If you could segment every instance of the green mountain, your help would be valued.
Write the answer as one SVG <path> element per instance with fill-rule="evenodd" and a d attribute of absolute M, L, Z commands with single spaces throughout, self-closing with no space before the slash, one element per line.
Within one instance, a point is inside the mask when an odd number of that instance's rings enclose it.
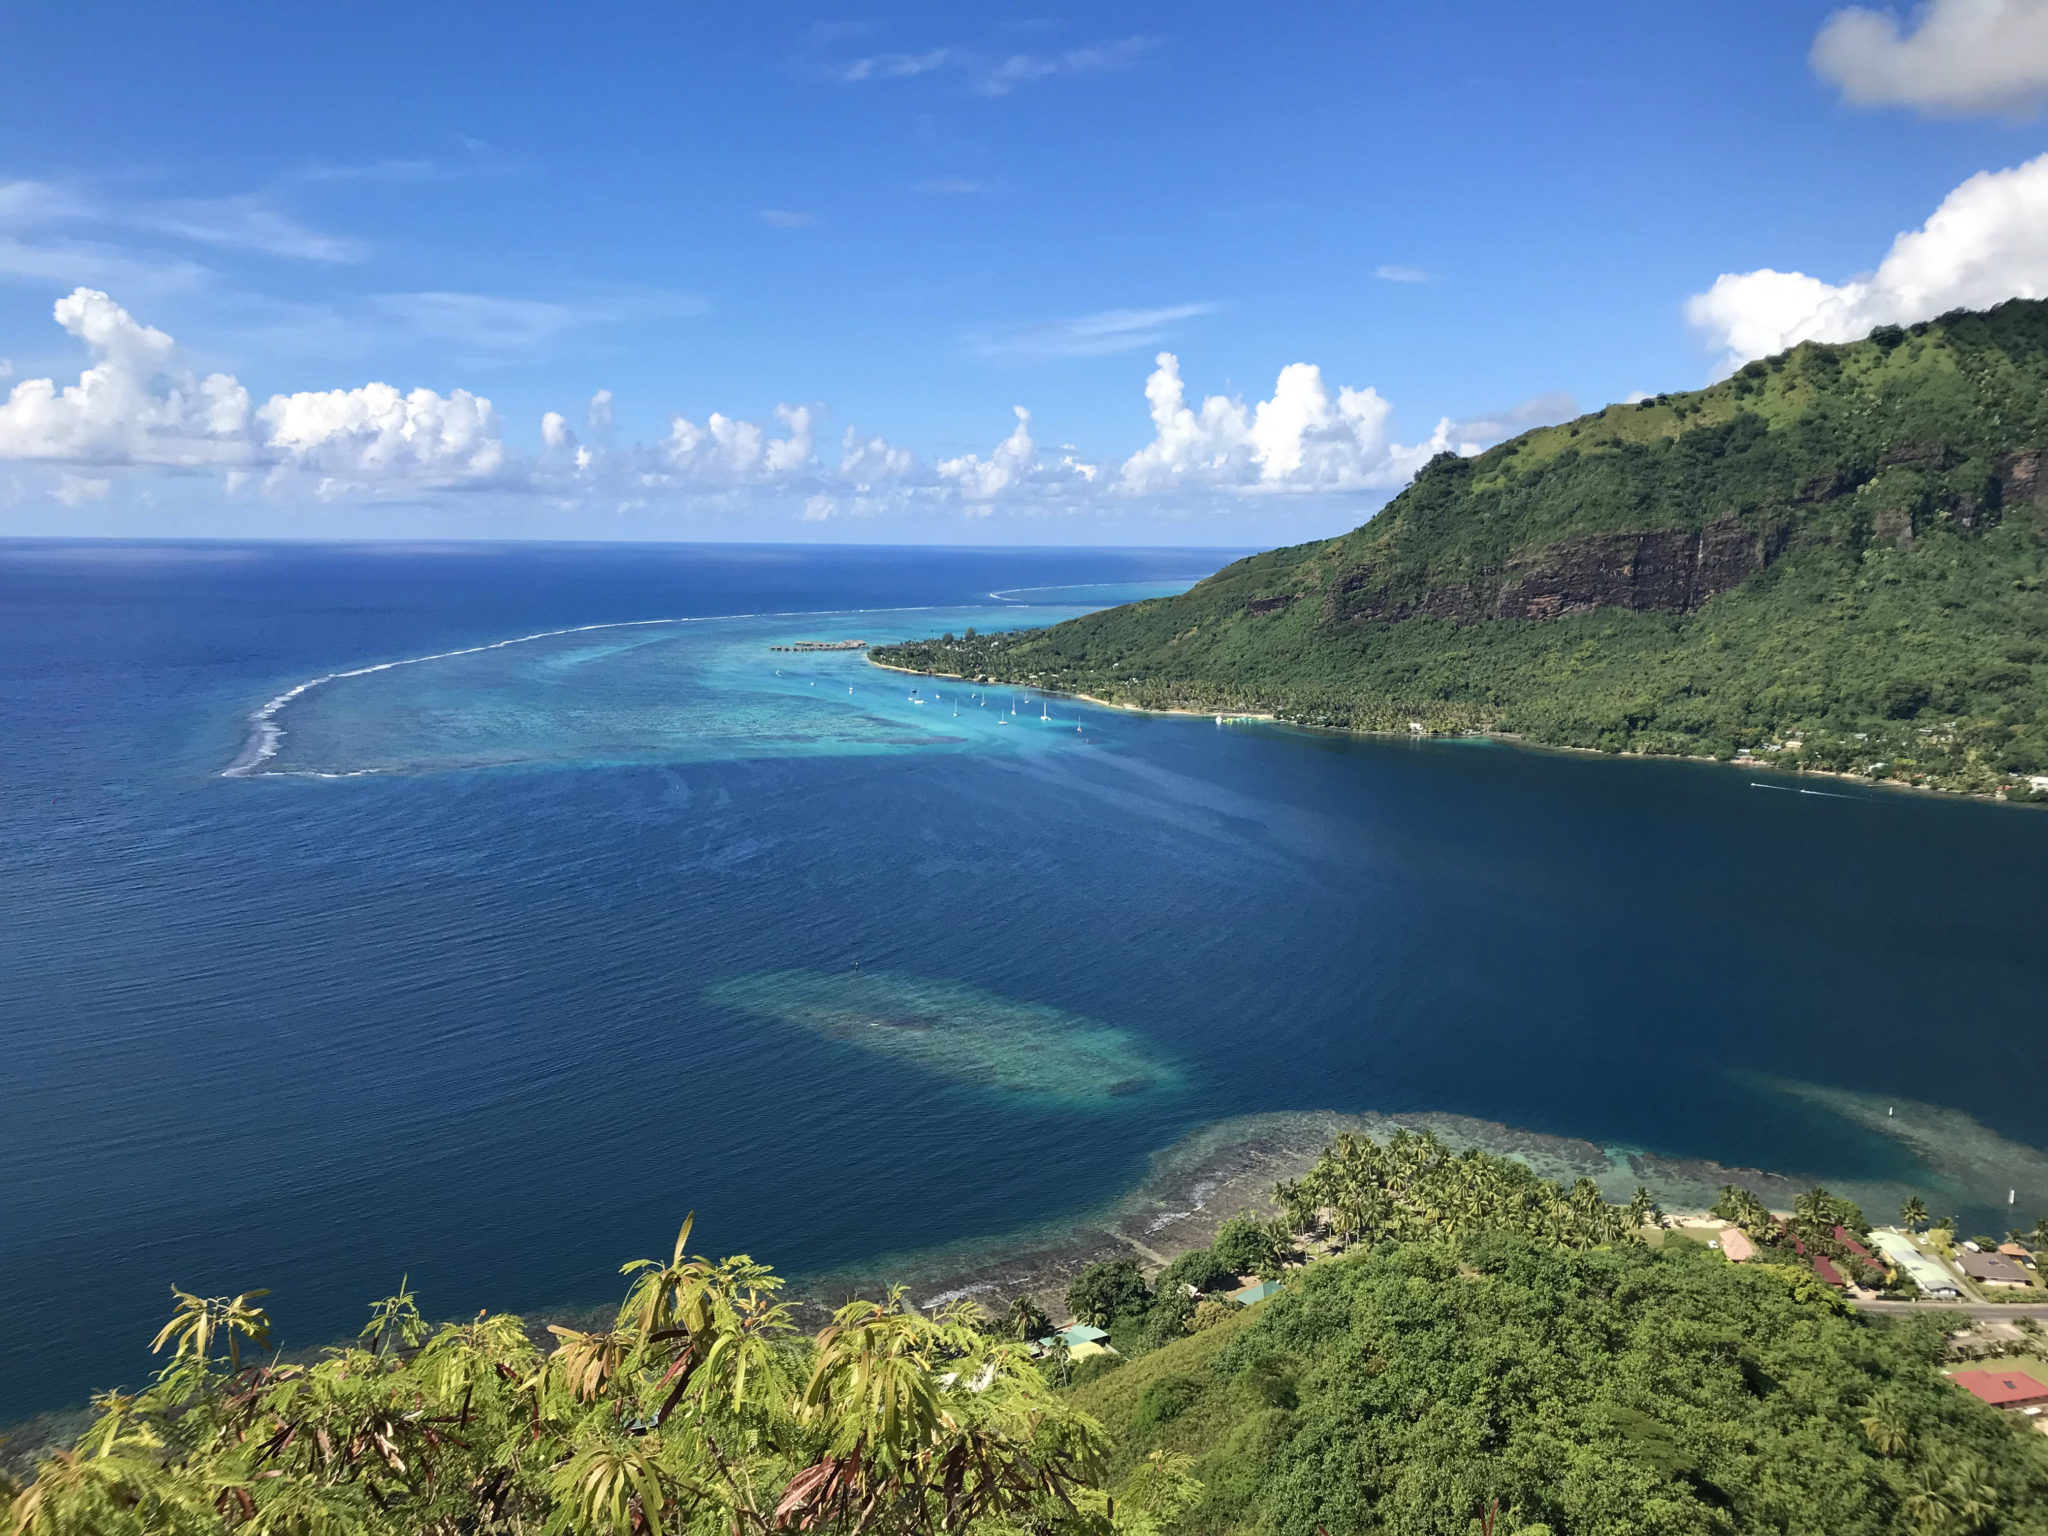
<path fill-rule="evenodd" d="M 2048 301 L 2016 301 L 1838 345 L 1804 344 L 1698 392 L 1656 396 L 1527 433 L 1469 460 L 1442 454 L 1368 524 L 1335 539 L 1267 552 L 1233 564 L 1181 596 L 1117 608 L 1039 631 L 920 642 L 877 650 L 874 660 L 907 669 L 1075 692 L 1134 707 L 1264 713 L 1303 724 L 1365 730 L 1504 733 L 1551 745 L 1727 758 L 1744 751 L 1789 764 L 1985 793 L 2048 772 Z"/>

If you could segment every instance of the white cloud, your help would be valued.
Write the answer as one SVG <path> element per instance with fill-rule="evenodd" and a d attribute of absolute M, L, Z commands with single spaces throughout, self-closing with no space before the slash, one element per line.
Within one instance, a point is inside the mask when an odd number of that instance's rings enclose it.
<path fill-rule="evenodd" d="M 458 387 L 445 396 L 423 387 L 404 394 L 389 384 L 373 383 L 355 389 L 303 392 L 272 397 L 256 414 L 268 430 L 266 443 L 294 467 L 325 471 L 339 479 L 404 477 L 444 484 L 492 479 L 508 469 L 509 457 L 501 440 L 497 415 L 490 401 Z"/>
<path fill-rule="evenodd" d="M 889 80 L 910 78 L 944 69 L 961 57 L 958 51 L 941 47 L 918 53 L 893 53 L 857 58 L 837 67 L 835 73 L 840 82 L 851 84 L 877 80 Z"/>
<path fill-rule="evenodd" d="M 53 499 L 68 507 L 76 509 L 89 503 L 106 499 L 111 487 L 110 479 L 80 476 L 69 471 L 59 471 L 57 484 L 50 493 Z"/>
<path fill-rule="evenodd" d="M 2048 154 L 2009 170 L 1977 173 L 1951 192 L 1920 229 L 1900 233 L 1873 274 L 1836 285 L 1803 273 L 1766 269 L 1721 275 L 1709 290 L 1690 299 L 1685 313 L 1731 368 L 1808 340 L 1839 342 L 1859 339 L 1877 325 L 1913 323 L 1959 307 L 1981 308 L 2014 297 L 2034 298 L 2048 294 Z"/>
<path fill-rule="evenodd" d="M 760 209 L 759 217 L 769 228 L 794 229 L 815 227 L 819 221 L 816 215 L 809 212 L 776 208 Z"/>
<path fill-rule="evenodd" d="M 964 496 L 971 501 L 989 500 L 1020 484 L 1038 464 L 1037 449 L 1029 429 L 1030 412 L 1022 406 L 1013 407 L 1017 423 L 1010 436 L 997 446 L 986 461 L 974 453 L 943 461 L 936 466 L 940 476 L 958 486 Z"/>
<path fill-rule="evenodd" d="M 915 469 L 915 456 L 907 450 L 893 446 L 880 437 L 864 438 L 851 426 L 844 433 L 837 472 L 840 479 L 858 487 L 903 480 Z"/>
<path fill-rule="evenodd" d="M 508 461 L 491 403 L 459 388 L 445 397 L 423 388 L 404 395 L 389 385 L 275 396 L 253 412 L 249 393 L 231 374 L 199 376 L 180 363 L 174 341 L 162 331 L 141 323 L 103 292 L 81 287 L 54 305 L 54 319 L 85 344 L 93 359 L 75 384 L 60 388 L 49 378 L 21 380 L 0 406 L 0 457 L 78 464 L 302 468 L 325 472 L 339 483 L 358 478 L 408 477 L 441 484 L 489 478 L 505 470 Z"/>
<path fill-rule="evenodd" d="M 1421 284 L 1431 281 L 1431 274 L 1424 269 L 1396 264 L 1380 264 L 1373 269 L 1373 276 L 1383 281 L 1407 284 Z"/>
<path fill-rule="evenodd" d="M 998 54 L 970 47 L 940 46 L 921 51 L 872 54 L 829 66 L 830 76 L 845 84 L 907 79 L 949 72 L 961 78 L 972 92 L 989 97 L 1003 97 L 1021 86 L 1058 78 L 1111 73 L 1128 69 L 1159 45 L 1156 38 L 1141 35 L 1109 40 L 1055 52 L 1040 53 L 1014 52 Z"/>
<path fill-rule="evenodd" d="M 0 409 L 0 457 L 90 463 L 133 463 L 184 466 L 238 462 L 249 455 L 250 399 L 234 377 L 218 373 L 201 378 L 176 365 L 171 337 L 136 320 L 103 292 L 81 287 L 54 305 L 54 319 L 87 346 L 93 360 L 75 384 L 59 388 L 52 379 L 25 379 L 15 385 Z"/>
<path fill-rule="evenodd" d="M 912 190 L 923 195 L 949 196 L 958 195 L 979 195 L 990 191 L 986 184 L 958 176 L 939 176 L 916 183 Z"/>
<path fill-rule="evenodd" d="M 1159 345 L 1176 322 L 1217 312 L 1220 306 L 1212 303 L 1194 303 L 1150 309 L 1114 309 L 1059 320 L 977 328 L 963 338 L 970 352 L 983 357 L 1049 358 L 1105 355 Z"/>
<path fill-rule="evenodd" d="M 776 415 L 788 435 L 774 439 L 759 425 L 713 413 L 702 428 L 680 415 L 673 419 L 671 432 L 656 452 L 671 483 L 700 486 L 790 483 L 815 468 L 813 425 L 808 407 L 777 406 Z"/>
<path fill-rule="evenodd" d="M 1809 58 L 1813 68 L 1857 104 L 1908 106 L 1927 116 L 2028 113 L 2048 99 L 2048 0 L 1934 0 L 1917 8 L 1907 29 L 1895 13 L 1854 6 L 1832 13 L 1816 36 Z"/>
<path fill-rule="evenodd" d="M 815 407 L 781 405 L 767 426 L 714 412 L 701 424 L 678 416 L 655 445 L 611 444 L 612 397 L 600 389 L 582 413 L 596 443 L 581 443 L 567 413 L 549 410 L 539 418 L 539 450 L 527 456 L 508 447 L 491 401 L 465 388 L 402 390 L 384 383 L 274 395 L 259 406 L 231 374 L 194 375 L 167 334 L 140 322 L 103 292 L 81 288 L 56 305 L 55 316 L 92 354 L 77 384 L 60 388 L 50 379 L 21 380 L 0 405 L 0 459 L 38 460 L 60 468 L 55 490 L 78 506 L 126 484 L 94 472 L 112 466 L 218 470 L 228 491 L 286 501 L 479 488 L 553 496 L 561 506 L 643 506 L 653 500 L 712 508 L 775 506 L 812 520 L 928 512 L 983 517 L 994 511 L 1114 514 L 1147 497 L 1178 497 L 1167 506 L 1186 512 L 1189 492 L 1207 493 L 1214 503 L 1261 492 L 1389 493 L 1437 451 L 1472 452 L 1484 441 L 1571 409 L 1569 399 L 1545 397 L 1465 423 L 1443 420 L 1425 442 L 1406 447 L 1389 436 L 1389 405 L 1374 389 L 1330 389 L 1316 366 L 1297 362 L 1281 370 L 1270 398 L 1249 404 L 1221 394 L 1190 403 L 1174 356 L 1162 352 L 1147 383 L 1154 439 L 1122 464 L 1093 462 L 1071 448 L 1043 449 L 1033 436 L 1031 412 L 1018 405 L 1010 434 L 990 450 L 926 463 L 888 439 L 846 427 L 822 463 Z"/>
<path fill-rule="evenodd" d="M 360 262 L 366 250 L 360 242 L 315 231 L 252 196 L 180 200 L 149 205 L 134 211 L 128 222 L 194 242 L 284 257 L 333 263 Z"/>
<path fill-rule="evenodd" d="M 1333 399 L 1317 365 L 1292 363 L 1280 371 L 1272 397 L 1248 409 L 1241 400 L 1216 394 L 1190 407 L 1175 355 L 1161 352 L 1145 387 L 1156 436 L 1123 464 L 1115 485 L 1130 494 L 1150 494 L 1188 487 L 1249 491 L 1364 491 L 1397 489 L 1432 455 L 1445 450 L 1476 451 L 1480 443 L 1464 439 L 1447 418 L 1423 444 L 1403 446 L 1388 439 L 1389 404 L 1373 389 L 1340 388 Z"/>

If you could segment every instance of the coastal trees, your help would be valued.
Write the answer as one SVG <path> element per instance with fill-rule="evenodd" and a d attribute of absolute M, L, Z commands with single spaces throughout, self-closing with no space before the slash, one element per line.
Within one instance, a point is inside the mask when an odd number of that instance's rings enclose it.
<path fill-rule="evenodd" d="M 1141 1314 L 1149 1307 L 1153 1295 L 1136 1261 L 1124 1259 L 1099 1263 L 1088 1267 L 1070 1286 L 1066 1294 L 1067 1305 L 1077 1321 L 1101 1328 L 1109 1328 L 1119 1318 Z"/>
<path fill-rule="evenodd" d="M 1927 1225 L 1929 1218 L 1927 1206 L 1921 1197 L 1915 1195 L 1908 1198 L 1903 1204 L 1900 1211 L 1900 1222 L 1911 1231 L 1919 1231 Z"/>
<path fill-rule="evenodd" d="M 1570 1189 L 1539 1177 L 1523 1163 L 1472 1148 L 1455 1155 L 1433 1132 L 1413 1133 L 1401 1127 L 1383 1143 L 1350 1132 L 1338 1137 L 1303 1178 L 1276 1184 L 1275 1199 L 1298 1232 L 1323 1224 L 1341 1243 L 1362 1245 L 1491 1230 L 1518 1232 L 1552 1244 L 1584 1248 L 1632 1240 L 1649 1205 L 1646 1191 L 1628 1205 L 1611 1205 L 1589 1178 L 1580 1178 Z"/>
<path fill-rule="evenodd" d="M 1004 1328 L 1009 1337 L 1026 1342 L 1045 1337 L 1052 1332 L 1053 1324 L 1042 1308 L 1030 1296 L 1024 1295 L 1013 1301 L 1004 1321 Z"/>
<path fill-rule="evenodd" d="M 253 1297 L 181 1299 L 157 1346 L 176 1344 L 170 1362 L 142 1393 L 98 1399 L 99 1417 L 74 1449 L 47 1460 L 7 1510 L 11 1536 L 446 1536 L 544 1530 L 566 1536 L 767 1536 L 786 1531 L 872 1536 L 942 1536 L 982 1522 L 1048 1531 L 1089 1526 L 1077 1497 L 1093 1486 L 1104 1447 L 1099 1427 L 1052 1391 L 1020 1345 L 988 1337 L 957 1310 L 927 1318 L 892 1297 L 848 1304 L 814 1342 L 797 1333 L 773 1272 L 743 1256 L 713 1261 L 687 1253 L 687 1224 L 669 1259 L 627 1265 L 634 1282 L 609 1329 L 553 1329 L 554 1348 L 543 1353 L 518 1317 L 484 1313 L 463 1324 L 427 1325 L 407 1290 L 377 1305 L 362 1338 L 308 1363 L 239 1362 L 239 1344 L 268 1335 Z"/>
<path fill-rule="evenodd" d="M 1278 1278 L 1282 1264 L 1280 1246 L 1269 1226 L 1248 1211 L 1241 1211 L 1221 1224 L 1210 1246 L 1210 1252 L 1218 1263 L 1228 1268 L 1232 1275 L 1251 1274 L 1264 1278 Z"/>

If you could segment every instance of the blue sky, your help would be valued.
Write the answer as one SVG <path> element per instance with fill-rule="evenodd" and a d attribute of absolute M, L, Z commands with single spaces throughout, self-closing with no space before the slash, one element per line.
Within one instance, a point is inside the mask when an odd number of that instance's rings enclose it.
<path fill-rule="evenodd" d="M 762 5 L 715 16 L 694 7 L 141 6 L 9 7 L 0 78 L 0 306 L 0 532 L 1273 544 L 1359 523 L 1425 458 L 1637 392 L 1692 386 L 1758 349 L 2048 287 L 2047 130 L 2048 6 L 1952 0 L 1900 17 L 1813 5 L 1092 6 L 1071 12 Z M 1901 251 L 1892 244 L 1958 197 L 1954 214 Z"/>

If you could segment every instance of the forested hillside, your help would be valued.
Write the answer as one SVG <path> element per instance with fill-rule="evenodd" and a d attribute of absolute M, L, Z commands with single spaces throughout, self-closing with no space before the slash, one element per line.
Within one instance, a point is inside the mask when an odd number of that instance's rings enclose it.
<path fill-rule="evenodd" d="M 932 640 L 877 650 L 875 661 L 921 671 L 1074 692 L 1141 707 L 1269 713 L 1294 722 L 1367 730 L 1495 731 L 1553 745 L 1729 757 L 1743 750 L 1802 766 L 1985 792 L 2048 773 L 2048 301 L 2016 301 L 1838 345 L 1804 344 L 1699 392 L 1659 396 L 1531 432 L 1468 460 L 1442 454 L 1376 518 L 1338 538 L 1238 561 L 1183 595 L 1105 611 L 1041 631 Z"/>

